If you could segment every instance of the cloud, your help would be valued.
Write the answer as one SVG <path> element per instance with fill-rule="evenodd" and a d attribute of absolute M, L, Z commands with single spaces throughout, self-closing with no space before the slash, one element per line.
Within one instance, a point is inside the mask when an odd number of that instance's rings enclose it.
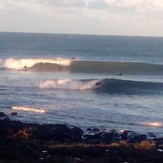
<path fill-rule="evenodd" d="M 163 1 L 161 0 L 93 0 L 95 1 L 91 1 L 88 5 L 88 8 L 103 10 L 107 10 L 109 14 L 110 12 L 117 14 L 115 15 L 127 14 L 131 14 L 137 16 L 141 16 L 151 17 L 153 14 L 153 17 L 160 19 L 161 15 L 163 15 Z"/>
<path fill-rule="evenodd" d="M 56 6 L 67 7 L 74 7 L 81 8 L 85 7 L 86 4 L 84 0 L 42 0 L 40 1 L 45 2 L 49 4 L 50 5 Z"/>
<path fill-rule="evenodd" d="M 148 35 L 156 33 L 162 33 L 163 24 L 162 20 L 163 16 L 163 0 L 0 0 L 0 30 L 12 31 L 43 32 L 76 33 L 115 34 L 143 34 Z"/>
<path fill-rule="evenodd" d="M 99 9 L 104 9 L 108 8 L 108 3 L 104 1 L 100 0 L 96 0 L 87 4 L 89 5 L 86 7 L 90 8 Z"/>

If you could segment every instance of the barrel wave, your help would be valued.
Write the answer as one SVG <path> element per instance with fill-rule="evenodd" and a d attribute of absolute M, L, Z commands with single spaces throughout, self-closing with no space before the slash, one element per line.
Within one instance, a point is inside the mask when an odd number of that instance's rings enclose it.
<path fill-rule="evenodd" d="M 149 74 L 155 75 L 159 75 L 163 74 L 163 65 L 159 64 L 142 63 L 138 62 L 109 62 L 89 61 L 84 61 L 68 59 L 63 58 L 47 59 L 13 59 L 11 58 L 4 61 L 4 67 L 8 68 L 17 69 L 21 70 L 22 68 L 24 71 L 24 67 L 31 71 L 51 71 L 49 72 L 55 71 L 53 72 L 60 71 L 65 71 L 79 73 L 98 73 L 115 74 L 119 75 L 126 74 L 133 74 L 135 75 L 140 74 L 151 75 Z"/>
<path fill-rule="evenodd" d="M 66 79 L 58 80 L 47 80 L 43 82 L 39 83 L 39 88 L 44 89 L 49 89 L 56 90 L 54 89 L 71 90 L 90 90 L 96 93 L 100 93 L 117 94 L 158 94 L 162 93 L 163 95 L 163 83 L 149 82 L 140 81 L 124 80 L 116 79 L 112 78 L 112 79 L 107 78 L 105 79 L 99 79 L 75 80 Z"/>

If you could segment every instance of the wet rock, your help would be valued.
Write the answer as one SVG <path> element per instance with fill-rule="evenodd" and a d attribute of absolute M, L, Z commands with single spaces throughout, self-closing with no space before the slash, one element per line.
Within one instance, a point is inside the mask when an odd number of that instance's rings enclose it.
<path fill-rule="evenodd" d="M 101 142 L 101 138 L 102 138 L 100 133 L 98 134 L 91 135 L 87 134 L 83 136 L 83 142 L 90 144 L 99 144 Z"/>
<path fill-rule="evenodd" d="M 126 140 L 128 137 L 128 132 L 126 131 L 120 134 L 120 138 Z"/>
<path fill-rule="evenodd" d="M 154 133 L 150 132 L 149 133 L 148 131 L 147 136 L 151 138 L 155 138 L 156 136 Z"/>
<path fill-rule="evenodd" d="M 135 135 L 132 139 L 133 142 L 139 142 L 147 139 L 147 136 L 144 134 L 140 134 L 142 135 Z"/>
<path fill-rule="evenodd" d="M 93 132 L 98 132 L 101 131 L 97 128 L 93 128 Z"/>
<path fill-rule="evenodd" d="M 11 115 L 17 115 L 17 112 L 12 112 Z"/>
<path fill-rule="evenodd" d="M 112 142 L 114 137 L 114 133 L 104 133 L 102 136 L 102 140 L 104 143 L 108 143 L 107 144 Z"/>
<path fill-rule="evenodd" d="M 5 117 L 7 115 L 3 112 L 0 112 L 0 117 Z"/>
<path fill-rule="evenodd" d="M 139 134 L 135 132 L 131 131 L 125 131 L 120 134 L 120 139 L 126 140 L 130 140 L 132 142 L 139 142 L 148 138 L 147 137 L 145 134 Z"/>
<path fill-rule="evenodd" d="M 86 128 L 88 129 L 86 130 L 91 132 L 93 130 L 90 128 Z"/>
<path fill-rule="evenodd" d="M 71 142 L 80 141 L 83 133 L 83 131 L 79 128 L 78 127 L 70 128 L 65 125 L 41 125 L 35 129 L 33 134 L 34 134 L 33 136 L 40 139 L 47 140 L 45 139 L 51 140 L 55 140 L 61 142 L 66 142 L 73 141 Z"/>
<path fill-rule="evenodd" d="M 120 136 L 122 134 L 118 134 L 115 132 L 104 132 L 84 135 L 82 130 L 77 127 L 69 127 L 65 125 L 47 125 L 31 124 L 23 123 L 16 121 L 5 121 L 0 120 L 0 162 L 23 162 L 26 160 L 25 162 L 58 162 L 56 163 L 65 162 L 73 163 L 77 162 L 104 163 L 118 163 L 123 162 L 148 163 L 163 162 L 163 138 L 159 138 L 151 140 L 140 140 L 143 138 L 136 138 L 136 136 L 129 136 L 130 134 L 126 136 L 127 140 L 122 140 Z M 86 137 L 89 143 L 84 143 L 84 139 Z M 107 142 L 111 141 L 109 144 L 105 143 L 104 140 Z M 144 136 L 140 135 L 140 137 L 145 137 Z M 135 143 L 134 138 L 136 139 L 136 143 Z M 137 142 L 138 139 L 141 142 Z M 131 137 L 132 139 L 133 142 L 131 142 Z M 83 139 L 81 139 L 82 134 Z"/>
<path fill-rule="evenodd" d="M 94 133 L 101 131 L 97 128 L 87 128 L 87 131 L 91 132 L 95 132 Z"/>

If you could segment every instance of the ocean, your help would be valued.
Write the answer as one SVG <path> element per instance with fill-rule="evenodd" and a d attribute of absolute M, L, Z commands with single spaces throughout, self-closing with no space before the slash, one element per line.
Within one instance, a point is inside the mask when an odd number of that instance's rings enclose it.
<path fill-rule="evenodd" d="M 30 123 L 51 124 L 61 124 L 74 125 L 85 130 L 88 128 L 98 128 L 102 131 L 108 129 L 114 129 L 117 131 L 124 129 L 146 134 L 151 132 L 159 137 L 163 135 L 163 42 L 163 37 L 147 37 L 125 36 L 80 35 L 74 34 L 52 34 L 30 33 L 14 33 L 0 32 L 0 111 L 6 113 L 11 120 L 17 120 Z M 19 113 L 15 116 L 10 113 L 16 112 Z"/>

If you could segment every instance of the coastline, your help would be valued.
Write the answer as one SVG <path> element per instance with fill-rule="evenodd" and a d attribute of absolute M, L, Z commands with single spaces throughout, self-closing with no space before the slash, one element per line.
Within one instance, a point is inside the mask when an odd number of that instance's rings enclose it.
<path fill-rule="evenodd" d="M 80 128 L 73 126 L 68 126 L 64 124 L 41 124 L 23 123 L 19 121 L 12 121 L 7 118 L 2 119 L 4 120 L 0 120 L 0 162 L 55 162 L 59 163 L 63 162 L 74 163 L 80 163 L 78 162 L 87 163 L 87 162 L 94 163 L 103 163 L 107 162 L 112 163 L 119 163 L 123 162 L 130 163 L 132 162 L 137 163 L 146 163 L 163 162 L 163 138 L 158 138 L 153 134 L 151 132 L 150 139 L 148 135 L 141 134 L 141 135 L 134 132 L 126 130 L 121 133 L 117 133 L 115 130 L 101 131 L 96 128 L 92 129 L 88 128 L 86 134 Z"/>

